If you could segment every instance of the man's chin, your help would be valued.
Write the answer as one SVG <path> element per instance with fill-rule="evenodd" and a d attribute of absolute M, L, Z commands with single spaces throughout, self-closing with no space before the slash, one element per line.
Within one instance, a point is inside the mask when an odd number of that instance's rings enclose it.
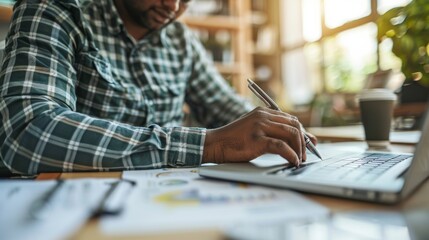
<path fill-rule="evenodd" d="M 158 22 L 153 22 L 153 24 L 151 26 L 153 30 L 157 30 L 162 28 L 168 24 L 169 22 L 164 23 Z"/>
<path fill-rule="evenodd" d="M 166 23 L 163 23 L 155 21 L 145 22 L 140 22 L 140 26 L 146 29 L 150 32 L 158 31 L 167 26 L 175 20 L 173 20 Z"/>
<path fill-rule="evenodd" d="M 158 29 L 162 27 L 162 24 L 154 22 L 140 22 L 140 24 L 139 25 L 144 28 L 149 30 L 150 31 L 158 30 Z"/>
<path fill-rule="evenodd" d="M 150 30 L 155 31 L 159 30 L 169 25 L 172 21 L 170 21 L 166 23 L 155 23 L 151 24 Z"/>

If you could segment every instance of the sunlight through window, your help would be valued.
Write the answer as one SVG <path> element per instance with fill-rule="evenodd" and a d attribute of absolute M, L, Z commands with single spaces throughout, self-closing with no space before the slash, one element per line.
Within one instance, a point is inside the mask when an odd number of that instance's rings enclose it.
<path fill-rule="evenodd" d="M 350 21 L 370 15 L 371 9 L 370 0 L 346 0 L 348 1 L 340 0 L 325 0 L 325 4 L 324 8 L 325 10 L 326 26 L 330 28 L 338 27 L 349 21 Z"/>

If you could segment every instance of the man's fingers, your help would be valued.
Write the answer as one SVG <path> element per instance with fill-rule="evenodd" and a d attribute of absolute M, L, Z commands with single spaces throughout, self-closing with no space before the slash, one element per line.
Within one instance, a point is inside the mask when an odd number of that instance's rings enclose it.
<path fill-rule="evenodd" d="M 302 126 L 297 117 L 283 112 L 263 107 L 257 107 L 249 114 L 259 119 L 256 123 L 255 121 L 254 130 L 258 129 L 261 130 L 262 135 L 279 140 L 284 143 L 275 143 L 279 145 L 284 144 L 289 147 L 283 147 L 283 151 L 287 149 L 295 154 L 298 159 L 298 162 L 305 161 L 307 157 L 306 152 L 306 147 L 303 127 Z M 312 142 L 316 139 L 310 138 Z"/>
<path fill-rule="evenodd" d="M 306 146 L 305 139 L 303 135 L 305 133 L 302 133 L 303 141 L 304 141 L 303 144 L 304 144 L 303 147 L 303 155 L 302 160 L 303 162 L 306 161 L 307 157 L 306 150 Z"/>
<path fill-rule="evenodd" d="M 275 122 L 267 122 L 269 123 L 263 125 L 263 130 L 266 134 L 269 137 L 277 139 L 282 141 L 286 144 L 290 146 L 292 150 L 296 153 L 299 159 L 301 160 L 303 156 L 303 148 L 304 146 L 301 138 L 301 134 L 300 130 L 290 125 L 277 123 Z"/>
<path fill-rule="evenodd" d="M 266 152 L 279 155 L 286 159 L 289 163 L 296 165 L 294 166 L 298 166 L 300 165 L 300 161 L 297 155 L 293 149 L 285 142 L 281 140 L 274 138 L 267 137 L 263 137 L 262 141 L 263 139 L 266 148 Z"/>
<path fill-rule="evenodd" d="M 273 115 L 271 119 L 274 121 L 282 122 L 289 125 L 293 126 L 299 130 L 300 134 L 299 134 L 301 141 L 301 148 L 300 160 L 301 160 L 305 161 L 307 156 L 306 153 L 306 143 L 304 135 L 304 131 L 302 125 L 299 121 L 297 117 L 289 114 L 288 113 L 280 112 L 280 115 L 278 111 L 276 115 L 274 111 L 274 117 Z"/>
<path fill-rule="evenodd" d="M 307 132 L 306 135 L 310 138 L 311 142 L 315 145 L 317 145 L 318 142 L 316 137 L 313 135 Z"/>
<path fill-rule="evenodd" d="M 277 111 L 273 110 L 269 110 L 269 119 L 273 122 L 289 125 L 299 130 L 300 144 L 300 148 L 301 153 L 299 154 L 300 160 L 304 160 L 305 161 L 307 156 L 306 154 L 306 150 L 305 145 L 306 147 L 302 124 L 299 122 L 298 118 L 294 116 L 287 113 Z M 294 145 L 293 144 L 293 149 L 298 150 Z"/>
<path fill-rule="evenodd" d="M 295 120 L 299 122 L 297 117 L 288 113 L 280 111 L 267 108 L 266 111 L 272 115 L 273 116 L 278 116 L 278 117 L 280 116 L 284 118 Z"/>

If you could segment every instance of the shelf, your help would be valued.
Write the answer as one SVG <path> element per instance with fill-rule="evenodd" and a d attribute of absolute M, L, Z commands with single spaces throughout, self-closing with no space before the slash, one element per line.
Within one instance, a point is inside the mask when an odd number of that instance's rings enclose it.
<path fill-rule="evenodd" d="M 230 16 L 185 16 L 179 19 L 190 27 L 195 28 L 201 28 L 211 30 L 225 30 L 238 31 L 240 28 L 240 23 L 239 18 Z"/>
<path fill-rule="evenodd" d="M 227 4 L 229 15 L 184 15 L 178 20 L 194 29 L 204 37 L 203 43 L 212 52 L 214 56 L 223 50 L 216 48 L 211 48 L 209 42 L 216 44 L 223 40 L 216 39 L 216 34 L 220 31 L 228 31 L 230 36 L 229 40 L 222 42 L 220 46 L 224 46 L 225 42 L 229 43 L 228 50 L 233 55 L 234 62 L 229 63 L 215 62 L 215 65 L 220 73 L 225 77 L 238 94 L 245 96 L 249 95 L 249 93 L 245 79 L 253 75 L 253 57 L 251 53 L 252 37 L 251 30 L 251 0 L 210 0 L 213 1 L 223 1 L 224 4 Z M 207 32 L 209 36 L 204 36 Z M 217 60 L 221 58 L 213 58 Z M 218 52 L 213 53 L 214 50 Z"/>
<path fill-rule="evenodd" d="M 273 55 L 277 54 L 279 53 L 273 50 L 258 50 L 252 49 L 251 54 L 261 56 L 267 56 L 269 57 Z"/>
<path fill-rule="evenodd" d="M 13 5 L 8 5 L 0 4 L 0 22 L 6 22 L 8 23 L 12 17 L 12 11 L 13 13 L 12 6 Z"/>
<path fill-rule="evenodd" d="M 239 63 L 225 64 L 219 63 L 215 63 L 215 65 L 220 73 L 223 74 L 241 74 L 242 72 L 242 68 L 240 64 Z"/>

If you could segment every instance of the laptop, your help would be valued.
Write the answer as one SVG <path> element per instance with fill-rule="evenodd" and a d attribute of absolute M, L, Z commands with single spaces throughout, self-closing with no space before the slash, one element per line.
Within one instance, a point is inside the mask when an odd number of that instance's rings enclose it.
<path fill-rule="evenodd" d="M 233 163 L 205 166 L 199 168 L 200 176 L 219 179 L 251 183 L 284 188 L 305 192 L 383 203 L 395 203 L 400 201 L 411 194 L 429 175 L 429 117 L 425 117 L 422 134 L 413 154 L 372 151 L 344 151 L 338 147 L 318 146 L 318 150 L 324 158 L 323 162 L 312 155 L 307 153 L 307 161 L 302 164 L 300 168 L 296 168 L 288 164 L 286 160 L 278 155 L 269 154 L 263 155 L 247 163 Z"/>

